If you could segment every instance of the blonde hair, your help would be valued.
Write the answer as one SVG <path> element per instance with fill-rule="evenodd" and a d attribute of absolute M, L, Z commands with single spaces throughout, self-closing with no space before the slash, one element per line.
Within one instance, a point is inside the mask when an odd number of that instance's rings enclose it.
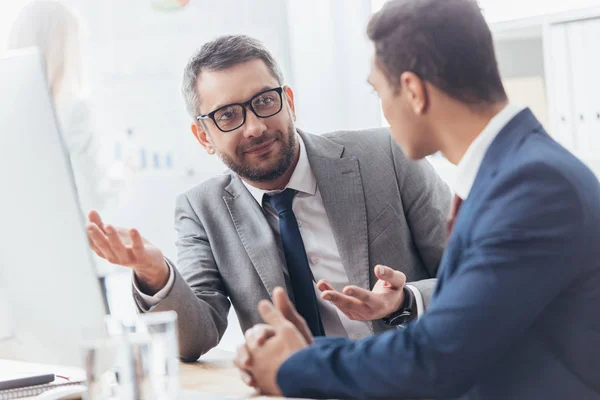
<path fill-rule="evenodd" d="M 26 47 L 35 46 L 39 48 L 45 60 L 48 85 L 54 100 L 77 97 L 83 90 L 83 70 L 81 48 L 82 25 L 80 17 L 71 9 L 61 2 L 56 0 L 36 0 L 30 2 L 20 11 L 11 28 L 8 39 L 8 49 L 16 49 Z"/>

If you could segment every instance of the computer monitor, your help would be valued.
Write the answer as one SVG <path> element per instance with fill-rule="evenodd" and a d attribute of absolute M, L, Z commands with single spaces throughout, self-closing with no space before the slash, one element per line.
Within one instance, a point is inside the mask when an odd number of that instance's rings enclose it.
<path fill-rule="evenodd" d="M 6 53 L 0 60 L 0 294 L 0 358 L 69 366 L 83 366 L 80 349 L 82 331 L 102 330 L 107 309 L 103 291 L 97 275 L 85 231 L 85 220 L 80 209 L 69 158 L 59 130 L 45 76 L 42 56 L 33 48 Z"/>

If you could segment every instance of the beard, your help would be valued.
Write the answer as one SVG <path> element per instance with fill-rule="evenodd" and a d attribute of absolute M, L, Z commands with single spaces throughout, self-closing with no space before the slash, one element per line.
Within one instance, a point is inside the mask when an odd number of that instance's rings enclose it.
<path fill-rule="evenodd" d="M 253 182 L 269 182 L 277 179 L 283 175 L 290 167 L 293 161 L 297 145 L 296 131 L 293 122 L 291 122 L 285 134 L 279 131 L 269 134 L 264 133 L 261 137 L 239 146 L 236 152 L 242 159 L 246 149 L 259 145 L 273 139 L 279 140 L 281 144 L 281 149 L 277 155 L 271 156 L 277 158 L 277 162 L 272 168 L 262 169 L 250 163 L 238 162 L 228 155 L 216 149 L 217 154 L 224 164 L 241 178 Z"/>

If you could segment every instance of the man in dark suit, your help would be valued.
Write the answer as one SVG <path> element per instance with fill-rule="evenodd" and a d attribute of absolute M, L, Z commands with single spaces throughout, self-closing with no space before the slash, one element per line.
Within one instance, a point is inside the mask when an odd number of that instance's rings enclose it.
<path fill-rule="evenodd" d="M 408 157 L 417 159 L 440 150 L 451 162 L 458 165 L 455 201 L 449 224 L 450 237 L 438 274 L 438 283 L 430 306 L 421 318 L 402 329 L 355 341 L 344 338 L 324 338 L 314 341 L 282 291 L 275 291 L 275 307 L 264 301 L 258 307 L 267 325 L 258 325 L 246 333 L 246 344 L 238 350 L 236 365 L 251 376 L 262 392 L 296 397 L 343 398 L 582 399 L 600 399 L 600 321 L 597 317 L 600 301 L 600 184 L 591 171 L 550 137 L 531 112 L 508 102 L 497 67 L 491 33 L 475 1 L 469 0 L 392 1 L 370 21 L 368 32 L 376 50 L 370 81 L 379 94 L 394 137 Z"/>

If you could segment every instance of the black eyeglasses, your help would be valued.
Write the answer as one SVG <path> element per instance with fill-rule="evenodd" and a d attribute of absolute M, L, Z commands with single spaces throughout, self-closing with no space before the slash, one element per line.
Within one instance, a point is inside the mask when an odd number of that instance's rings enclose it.
<path fill-rule="evenodd" d="M 269 118 L 279 113 L 282 109 L 283 102 L 282 97 L 283 88 L 279 87 L 272 89 L 268 89 L 257 94 L 248 101 L 244 103 L 235 103 L 224 106 L 208 114 L 198 116 L 197 119 L 199 121 L 207 119 L 211 119 L 220 131 L 224 132 L 229 132 L 239 128 L 246 122 L 246 108 L 249 106 L 253 113 L 259 118 Z"/>

